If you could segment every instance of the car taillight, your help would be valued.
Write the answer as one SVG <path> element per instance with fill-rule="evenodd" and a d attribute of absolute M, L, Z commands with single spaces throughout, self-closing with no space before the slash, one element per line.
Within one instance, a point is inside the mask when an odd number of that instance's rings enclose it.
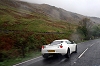
<path fill-rule="evenodd" d="M 44 49 L 44 46 L 42 46 L 42 49 Z"/>
<path fill-rule="evenodd" d="M 63 48 L 62 44 L 61 46 L 60 44 L 60 48 Z"/>

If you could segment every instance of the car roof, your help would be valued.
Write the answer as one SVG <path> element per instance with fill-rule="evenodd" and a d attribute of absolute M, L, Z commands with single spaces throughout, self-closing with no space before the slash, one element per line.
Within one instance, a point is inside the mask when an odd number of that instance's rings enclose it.
<path fill-rule="evenodd" d="M 66 39 L 62 39 L 60 40 L 53 40 L 56 41 L 70 41 Z"/>

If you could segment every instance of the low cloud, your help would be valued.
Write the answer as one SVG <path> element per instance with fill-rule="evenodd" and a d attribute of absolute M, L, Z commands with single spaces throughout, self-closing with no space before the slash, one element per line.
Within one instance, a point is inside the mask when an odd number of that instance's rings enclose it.
<path fill-rule="evenodd" d="M 100 4 L 100 0 L 23 0 L 21 1 L 26 1 L 32 3 L 44 4 L 48 4 L 54 6 L 65 9 L 65 10 L 69 11 L 80 14 L 87 16 L 100 17 L 100 12 L 99 14 L 100 10 L 100 7 L 99 9 Z"/>

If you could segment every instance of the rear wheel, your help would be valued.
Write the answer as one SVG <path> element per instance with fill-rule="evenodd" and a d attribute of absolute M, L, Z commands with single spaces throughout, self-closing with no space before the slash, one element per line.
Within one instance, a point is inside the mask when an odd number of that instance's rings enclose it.
<path fill-rule="evenodd" d="M 68 49 L 67 54 L 66 53 L 65 58 L 70 58 L 70 49 Z"/>
<path fill-rule="evenodd" d="M 47 54 L 42 54 L 42 57 L 46 59 L 47 59 L 49 55 Z"/>

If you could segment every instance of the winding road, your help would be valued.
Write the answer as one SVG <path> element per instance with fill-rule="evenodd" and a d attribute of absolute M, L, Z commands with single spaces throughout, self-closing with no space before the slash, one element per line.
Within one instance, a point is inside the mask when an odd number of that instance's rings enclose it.
<path fill-rule="evenodd" d="M 100 39 L 94 39 L 96 40 L 91 40 L 84 42 L 78 44 L 78 53 L 73 53 L 71 54 L 71 58 L 69 59 L 67 59 L 62 56 L 58 55 L 57 57 L 53 57 L 48 59 L 43 59 L 42 56 L 29 60 L 18 64 L 12 66 L 100 66 Z"/>

